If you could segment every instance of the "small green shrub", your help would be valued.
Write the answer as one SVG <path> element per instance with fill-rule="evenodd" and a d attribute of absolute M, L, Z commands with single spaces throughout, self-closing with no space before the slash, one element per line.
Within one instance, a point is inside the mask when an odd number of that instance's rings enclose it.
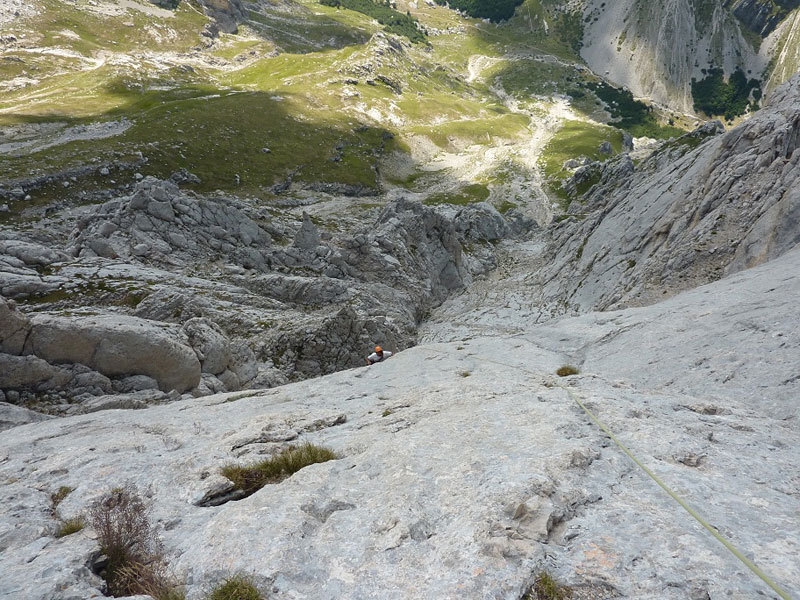
<path fill-rule="evenodd" d="M 79 516 L 61 521 L 55 535 L 56 538 L 60 538 L 79 532 L 84 528 L 85 524 L 83 517 Z"/>
<path fill-rule="evenodd" d="M 254 583 L 251 578 L 243 575 L 235 575 L 225 580 L 213 589 L 207 597 L 207 600 L 263 600 L 263 597 Z"/>
<path fill-rule="evenodd" d="M 571 365 L 563 365 L 556 370 L 556 374 L 561 377 L 565 377 L 567 376 L 579 374 L 579 370 L 575 367 Z"/>
<path fill-rule="evenodd" d="M 560 585 L 548 572 L 541 572 L 537 577 L 532 587 L 523 598 L 523 600 L 566 600 L 572 597 L 572 592 L 570 588 Z"/>
<path fill-rule="evenodd" d="M 300 446 L 293 446 L 266 460 L 250 465 L 239 465 L 233 464 L 224 466 L 221 471 L 224 476 L 232 481 L 237 488 L 242 490 L 248 496 L 270 483 L 277 483 L 287 478 L 303 468 L 312 464 L 324 462 L 338 458 L 334 452 L 326 448 L 307 443 Z"/>

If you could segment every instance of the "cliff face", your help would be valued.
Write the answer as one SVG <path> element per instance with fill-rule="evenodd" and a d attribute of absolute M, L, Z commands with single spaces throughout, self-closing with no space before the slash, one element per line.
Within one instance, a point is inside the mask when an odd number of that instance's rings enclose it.
<path fill-rule="evenodd" d="M 626 86 L 638 97 L 649 97 L 656 102 L 684 112 L 692 112 L 691 77 L 703 78 L 702 70 L 712 65 L 722 66 L 727 74 L 744 63 L 745 70 L 762 71 L 763 65 L 742 34 L 738 23 L 731 13 L 718 6 L 709 6 L 701 10 L 687 0 L 676 0 L 655 4 L 638 0 L 624 0 L 613 3 L 592 0 L 585 9 L 588 21 L 584 35 L 584 45 L 581 54 L 592 69 L 619 84 Z"/>
<path fill-rule="evenodd" d="M 793 71 L 782 64 L 796 65 L 796 61 L 787 59 L 784 55 L 796 46 L 796 41 L 787 37 L 793 31 L 797 13 L 798 0 L 784 0 L 779 4 L 765 0 L 744 0 L 724 2 L 677 0 L 654 4 L 640 0 L 626 0 L 610 3 L 599 0 L 589 0 L 584 11 L 584 45 L 580 54 L 592 69 L 618 84 L 626 86 L 638 97 L 648 97 L 656 102 L 684 112 L 692 112 L 691 79 L 703 79 L 709 67 L 721 67 L 727 75 L 740 68 L 751 77 L 761 77 L 774 57 L 772 74 L 766 84 L 773 87 L 787 80 Z M 768 39 L 756 48 L 748 38 L 748 30 Z"/>
<path fill-rule="evenodd" d="M 723 5 L 732 10 L 733 14 L 752 31 L 764 37 L 770 34 L 786 17 L 792 9 L 800 8 L 800 0 L 726 0 Z"/>
<path fill-rule="evenodd" d="M 577 310 L 607 309 L 654 303 L 675 293 L 772 260 L 794 247 L 800 239 L 800 187 L 797 180 L 800 137 L 800 77 L 796 77 L 776 91 L 767 106 L 735 130 L 709 139 L 690 150 L 697 142 L 683 137 L 636 167 L 626 158 L 586 196 L 586 204 L 572 207 L 578 218 L 563 220 L 555 234 L 561 243 L 543 268 L 546 290 L 541 304 L 553 306 L 564 303 Z M 557 275 L 566 271 L 572 275 L 568 279 Z"/>

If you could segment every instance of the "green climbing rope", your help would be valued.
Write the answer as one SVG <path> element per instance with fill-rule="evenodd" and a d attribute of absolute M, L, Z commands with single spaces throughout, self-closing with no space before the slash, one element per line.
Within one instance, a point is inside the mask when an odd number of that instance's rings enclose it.
<path fill-rule="evenodd" d="M 746 557 L 730 542 L 726 539 L 686 502 L 671 489 L 653 472 L 640 461 L 625 445 L 621 443 L 605 424 L 598 419 L 573 392 L 563 385 L 559 385 L 581 408 L 598 427 L 641 469 L 716 539 L 777 594 L 785 600 L 791 600 L 790 596 L 784 591 L 765 573 L 756 565 Z"/>

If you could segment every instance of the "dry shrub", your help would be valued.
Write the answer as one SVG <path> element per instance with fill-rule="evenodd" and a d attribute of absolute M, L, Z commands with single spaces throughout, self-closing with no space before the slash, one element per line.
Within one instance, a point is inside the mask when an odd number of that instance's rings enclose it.
<path fill-rule="evenodd" d="M 107 559 L 105 570 L 100 574 L 107 583 L 108 593 L 115 597 L 142 594 L 148 594 L 160 600 L 174 600 L 183 596 L 168 573 L 162 545 L 149 521 L 148 507 L 133 487 L 115 488 L 90 508 L 90 518 L 97 535 L 101 550 Z"/>
<path fill-rule="evenodd" d="M 121 567 L 115 573 L 116 584 L 121 588 L 129 590 L 131 594 L 148 595 L 158 600 L 185 600 L 185 594 L 168 570 L 166 563 L 161 560 L 146 565 L 135 563 L 128 564 Z"/>

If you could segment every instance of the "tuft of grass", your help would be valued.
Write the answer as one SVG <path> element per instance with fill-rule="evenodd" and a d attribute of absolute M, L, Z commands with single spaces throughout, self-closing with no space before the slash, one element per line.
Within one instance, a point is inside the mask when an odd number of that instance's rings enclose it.
<path fill-rule="evenodd" d="M 254 582 L 250 577 L 243 575 L 235 575 L 226 579 L 212 590 L 208 595 L 206 600 L 263 600 L 263 597 Z"/>
<path fill-rule="evenodd" d="M 568 587 L 561 585 L 547 572 L 542 572 L 536 578 L 533 585 L 523 598 L 523 600 L 567 600 L 572 597 L 572 590 Z"/>
<path fill-rule="evenodd" d="M 579 369 L 571 365 L 563 365 L 556 370 L 556 374 L 561 377 L 565 377 L 567 376 L 579 374 Z"/>
<path fill-rule="evenodd" d="M 85 525 L 84 517 L 78 516 L 61 521 L 55 535 L 56 538 L 61 538 L 81 531 Z"/>
<path fill-rule="evenodd" d="M 134 590 L 134 594 L 150 596 L 156 600 L 186 600 L 186 595 L 182 587 L 176 584 L 163 561 L 157 561 L 151 564 L 131 563 L 120 568 L 117 573 L 117 581 L 124 584 L 127 589 Z"/>
<path fill-rule="evenodd" d="M 52 493 L 50 497 L 52 510 L 54 513 L 58 506 L 58 505 L 75 489 L 69 486 L 61 486 L 57 491 Z"/>
<path fill-rule="evenodd" d="M 325 462 L 339 458 L 332 450 L 309 443 L 298 446 L 291 446 L 278 454 L 266 460 L 250 465 L 229 464 L 221 468 L 222 475 L 232 481 L 237 488 L 242 490 L 248 497 L 266 485 L 282 481 L 303 468 L 312 464 Z"/>

